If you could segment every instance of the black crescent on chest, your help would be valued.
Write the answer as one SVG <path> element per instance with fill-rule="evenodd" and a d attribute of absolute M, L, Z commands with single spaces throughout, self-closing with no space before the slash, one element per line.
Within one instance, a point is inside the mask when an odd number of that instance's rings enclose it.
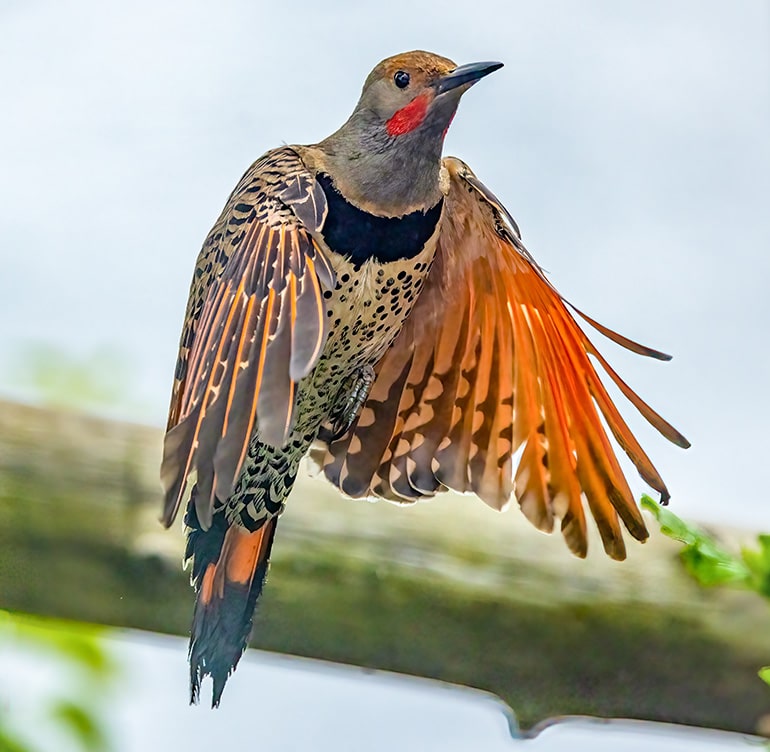
<path fill-rule="evenodd" d="M 390 218 L 373 215 L 350 204 L 334 186 L 330 177 L 322 172 L 315 177 L 323 190 L 327 200 L 328 212 L 321 234 L 329 248 L 336 253 L 350 258 L 355 265 L 373 259 L 383 263 L 412 258 L 420 253 L 434 232 L 441 215 L 443 198 L 425 212 L 419 210 L 401 217 Z"/>

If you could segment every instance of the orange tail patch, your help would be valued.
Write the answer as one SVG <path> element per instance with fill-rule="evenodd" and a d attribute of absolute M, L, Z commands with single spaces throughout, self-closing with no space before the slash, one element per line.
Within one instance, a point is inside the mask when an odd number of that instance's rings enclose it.
<path fill-rule="evenodd" d="M 272 538 L 273 519 L 254 533 L 235 526 L 229 528 L 225 536 L 219 560 L 208 564 L 201 583 L 199 602 L 205 606 L 210 603 L 214 595 L 221 599 L 227 582 L 246 586 L 250 585 L 268 540 Z"/>

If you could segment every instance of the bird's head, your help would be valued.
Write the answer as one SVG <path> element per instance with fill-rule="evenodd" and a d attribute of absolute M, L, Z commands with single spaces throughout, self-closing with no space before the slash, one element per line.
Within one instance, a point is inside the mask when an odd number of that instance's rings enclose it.
<path fill-rule="evenodd" d="M 458 66 L 449 59 L 428 52 L 414 51 L 387 58 L 378 64 L 366 79 L 360 98 L 351 116 L 341 128 L 318 145 L 325 156 L 325 163 L 336 185 L 350 201 L 370 212 L 388 215 L 399 215 L 432 205 L 440 199 L 439 175 L 444 138 L 463 94 L 478 80 L 501 67 L 503 63 L 487 62 Z"/>
<path fill-rule="evenodd" d="M 502 67 L 500 62 L 484 62 L 458 66 L 453 61 L 435 54 L 422 51 L 413 51 L 392 56 L 379 63 L 366 79 L 356 111 L 367 116 L 370 125 L 379 126 L 388 137 L 397 139 L 408 134 L 419 134 L 427 138 L 443 138 L 457 108 L 461 96 L 478 80 Z"/>

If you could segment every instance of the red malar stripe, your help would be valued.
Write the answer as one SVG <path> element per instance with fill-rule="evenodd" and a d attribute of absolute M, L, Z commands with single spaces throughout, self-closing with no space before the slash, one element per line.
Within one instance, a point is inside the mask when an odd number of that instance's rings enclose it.
<path fill-rule="evenodd" d="M 427 111 L 430 97 L 427 92 L 416 97 L 408 104 L 396 112 L 386 123 L 388 134 L 392 136 L 398 136 L 403 135 L 413 130 L 421 124 L 425 118 Z"/>

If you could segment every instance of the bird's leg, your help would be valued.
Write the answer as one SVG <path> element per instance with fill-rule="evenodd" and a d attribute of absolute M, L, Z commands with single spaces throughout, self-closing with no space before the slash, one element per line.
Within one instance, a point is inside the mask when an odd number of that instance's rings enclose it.
<path fill-rule="evenodd" d="M 359 411 L 367 399 L 375 378 L 375 372 L 371 365 L 366 364 L 355 370 L 347 379 L 341 392 L 346 395 L 338 404 L 331 417 L 331 428 L 323 427 L 319 432 L 318 438 L 327 443 L 337 440 L 346 434 L 352 425 Z"/>

